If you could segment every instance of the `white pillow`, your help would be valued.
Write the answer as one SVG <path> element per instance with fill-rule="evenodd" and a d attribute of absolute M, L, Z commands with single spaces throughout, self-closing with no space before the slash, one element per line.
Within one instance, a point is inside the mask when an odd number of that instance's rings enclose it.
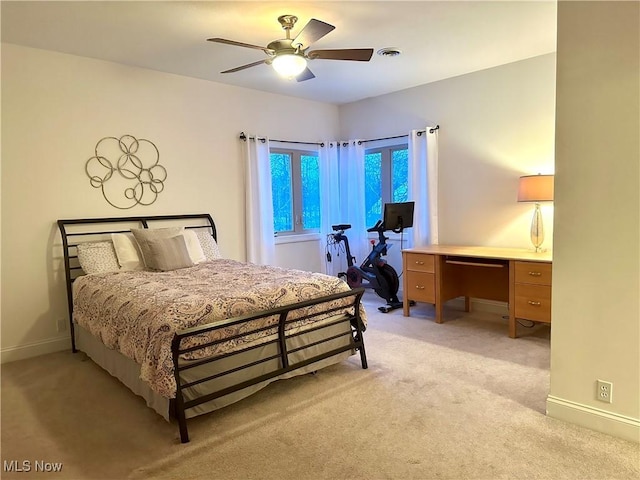
<path fill-rule="evenodd" d="M 199 240 L 202 249 L 207 260 L 213 260 L 222 258 L 217 242 L 209 232 L 208 229 L 197 229 L 196 234 Z"/>
<path fill-rule="evenodd" d="M 195 231 L 186 229 L 183 234 L 188 252 L 192 262 L 195 264 L 200 263 L 207 260 L 202 248 L 199 240 Z"/>
<path fill-rule="evenodd" d="M 113 244 L 119 264 L 122 270 L 130 271 L 133 270 L 144 270 L 144 263 L 137 244 L 132 234 L 128 233 L 115 233 L 111 235 Z"/>
<path fill-rule="evenodd" d="M 78 259 L 81 267 L 86 274 L 103 273 L 117 271 L 120 269 L 113 243 L 108 241 L 100 242 L 89 242 L 78 244 L 77 249 Z"/>
<path fill-rule="evenodd" d="M 149 262 L 151 254 L 148 244 L 149 241 L 164 238 L 168 238 L 180 235 L 183 233 L 184 227 L 167 227 L 165 228 L 159 228 L 149 229 L 145 228 L 137 229 L 132 228 L 131 231 L 140 250 L 143 263 L 146 267 L 153 268 L 151 265 L 153 261 Z"/>

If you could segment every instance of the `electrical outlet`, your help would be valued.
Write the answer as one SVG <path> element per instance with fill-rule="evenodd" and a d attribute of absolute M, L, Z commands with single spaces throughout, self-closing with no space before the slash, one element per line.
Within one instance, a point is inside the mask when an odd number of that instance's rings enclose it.
<path fill-rule="evenodd" d="M 596 385 L 597 383 L 596 399 L 608 403 L 612 403 L 612 383 L 607 381 L 597 380 Z"/>
<path fill-rule="evenodd" d="M 66 331 L 67 327 L 67 320 L 64 318 L 58 318 L 57 321 L 56 328 L 58 333 L 61 333 Z"/>

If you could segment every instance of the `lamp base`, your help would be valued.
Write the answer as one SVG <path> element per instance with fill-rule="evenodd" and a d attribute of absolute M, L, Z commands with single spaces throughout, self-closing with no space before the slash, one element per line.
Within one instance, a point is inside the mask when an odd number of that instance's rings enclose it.
<path fill-rule="evenodd" d="M 544 240 L 544 230 L 542 216 L 539 203 L 536 203 L 531 225 L 530 234 L 531 241 L 535 249 L 535 252 L 542 252 L 541 246 Z"/>

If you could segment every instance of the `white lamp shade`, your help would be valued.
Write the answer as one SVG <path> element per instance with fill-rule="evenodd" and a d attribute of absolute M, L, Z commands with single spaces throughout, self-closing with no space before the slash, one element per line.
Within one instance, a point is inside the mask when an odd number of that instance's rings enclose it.
<path fill-rule="evenodd" d="M 519 180 L 518 197 L 518 202 L 534 202 L 553 201 L 554 197 L 554 175 L 537 175 L 522 176 Z"/>
<path fill-rule="evenodd" d="M 306 60 L 303 56 L 295 54 L 283 54 L 275 57 L 272 62 L 273 69 L 280 75 L 287 78 L 291 78 L 295 77 L 304 71 L 307 64 Z"/>

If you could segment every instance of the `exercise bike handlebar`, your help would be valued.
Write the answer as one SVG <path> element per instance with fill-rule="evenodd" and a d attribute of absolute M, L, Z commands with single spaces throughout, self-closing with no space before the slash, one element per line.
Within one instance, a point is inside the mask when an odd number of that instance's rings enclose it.
<path fill-rule="evenodd" d="M 383 224 L 382 220 L 378 220 L 374 226 L 370 228 L 367 229 L 367 232 L 377 232 L 381 230 L 381 228 L 384 232 Z"/>

